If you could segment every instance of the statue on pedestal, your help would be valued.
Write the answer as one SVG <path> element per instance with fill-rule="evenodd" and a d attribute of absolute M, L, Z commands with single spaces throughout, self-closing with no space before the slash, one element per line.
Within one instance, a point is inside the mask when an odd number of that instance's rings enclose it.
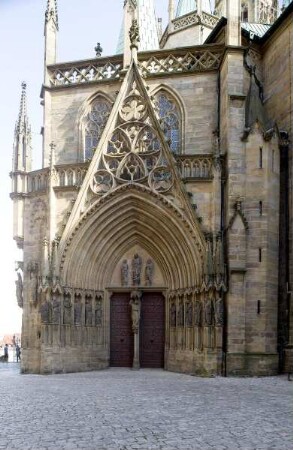
<path fill-rule="evenodd" d="M 130 306 L 131 304 L 132 329 L 135 335 L 139 332 L 139 327 L 141 312 L 141 295 L 143 295 L 139 292 L 133 292 L 131 295 Z"/>

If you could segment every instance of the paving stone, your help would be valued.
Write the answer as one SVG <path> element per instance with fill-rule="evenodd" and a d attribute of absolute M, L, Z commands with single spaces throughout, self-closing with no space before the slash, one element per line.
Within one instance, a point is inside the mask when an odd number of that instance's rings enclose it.
<path fill-rule="evenodd" d="M 293 448 L 293 385 L 284 376 L 263 378 L 199 378 L 157 370 L 143 370 L 136 372 L 126 369 L 110 369 L 105 371 L 51 376 L 20 375 L 18 364 L 0 365 L 0 413 L 1 421 L 0 450 L 180 450 L 288 450 Z"/>

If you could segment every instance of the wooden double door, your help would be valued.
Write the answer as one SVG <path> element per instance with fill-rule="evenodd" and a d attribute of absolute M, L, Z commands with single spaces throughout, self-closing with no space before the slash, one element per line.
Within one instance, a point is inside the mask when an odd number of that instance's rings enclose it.
<path fill-rule="evenodd" d="M 141 307 L 140 334 L 140 366 L 143 368 L 164 368 L 165 327 L 165 301 L 162 293 L 152 292 L 146 292 L 142 294 Z M 111 296 L 110 315 L 110 365 L 113 367 L 132 367 L 134 351 L 134 336 L 132 331 L 130 297 L 130 293 L 116 293 Z"/>

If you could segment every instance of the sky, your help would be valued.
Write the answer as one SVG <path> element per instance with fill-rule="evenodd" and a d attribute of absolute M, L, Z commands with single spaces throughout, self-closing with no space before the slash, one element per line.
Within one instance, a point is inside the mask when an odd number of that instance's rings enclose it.
<path fill-rule="evenodd" d="M 27 82 L 28 112 L 33 134 L 33 169 L 40 168 L 41 154 L 41 141 L 40 132 L 42 124 L 42 109 L 40 105 L 40 92 L 43 79 L 44 17 L 47 0 L 0 0 L 0 52 L 2 68 L 0 72 L 1 99 L 0 104 L 0 204 L 1 208 L 0 231 L 0 284 L 1 288 L 0 301 L 0 336 L 20 332 L 21 324 L 21 310 L 17 305 L 15 290 L 16 273 L 14 269 L 16 261 L 22 259 L 21 252 L 16 250 L 16 245 L 12 238 L 12 202 L 9 197 L 11 189 L 11 181 L 9 177 L 12 163 L 12 148 L 15 122 L 18 116 L 22 80 Z M 58 0 L 59 20 L 58 55 L 57 60 L 61 62 L 90 58 L 95 56 L 94 48 L 97 42 L 101 42 L 104 56 L 114 54 L 118 39 L 121 23 L 124 0 Z M 157 16 L 163 18 L 163 25 L 166 26 L 168 0 L 155 0 Z"/>
<path fill-rule="evenodd" d="M 9 197 L 11 189 L 11 182 L 9 175 L 12 165 L 12 149 L 15 123 L 18 115 L 22 81 L 27 81 L 28 112 L 33 134 L 33 169 L 40 169 L 41 153 L 41 141 L 40 132 L 42 124 L 42 109 L 40 105 L 40 92 L 43 79 L 44 17 L 47 0 L 0 0 L 0 52 L 2 68 L 0 72 L 1 98 L 0 105 L 0 202 L 1 208 L 0 231 L 0 283 L 1 287 L 0 302 L 0 336 L 20 332 L 22 311 L 17 305 L 15 290 L 16 273 L 14 269 L 15 262 L 22 259 L 21 251 L 17 250 L 16 245 L 12 238 L 13 215 L 12 202 Z M 115 53 L 121 24 L 124 0 L 58 0 L 59 19 L 58 56 L 58 61 L 68 61 L 91 58 L 95 56 L 94 48 L 97 42 L 101 42 L 103 49 L 103 55 L 111 55 Z M 157 17 L 163 17 L 166 24 L 168 0 L 156 0 Z"/>

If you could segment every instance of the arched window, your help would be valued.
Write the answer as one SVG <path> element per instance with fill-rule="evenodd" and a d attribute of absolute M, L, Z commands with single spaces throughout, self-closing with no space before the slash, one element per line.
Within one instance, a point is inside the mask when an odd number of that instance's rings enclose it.
<path fill-rule="evenodd" d="M 181 152 L 181 115 L 178 106 L 172 98 L 168 93 L 164 91 L 160 91 L 156 96 L 156 100 L 159 116 L 161 120 L 162 124 L 162 128 L 165 135 L 169 142 L 170 148 L 173 153 L 178 154 Z"/>
<path fill-rule="evenodd" d="M 92 103 L 91 108 L 89 112 L 85 118 L 85 153 L 84 151 L 85 160 L 88 160 L 92 159 L 93 154 L 98 144 L 103 130 L 105 126 L 109 116 L 111 109 L 111 104 L 104 97 L 100 96 Z"/>

